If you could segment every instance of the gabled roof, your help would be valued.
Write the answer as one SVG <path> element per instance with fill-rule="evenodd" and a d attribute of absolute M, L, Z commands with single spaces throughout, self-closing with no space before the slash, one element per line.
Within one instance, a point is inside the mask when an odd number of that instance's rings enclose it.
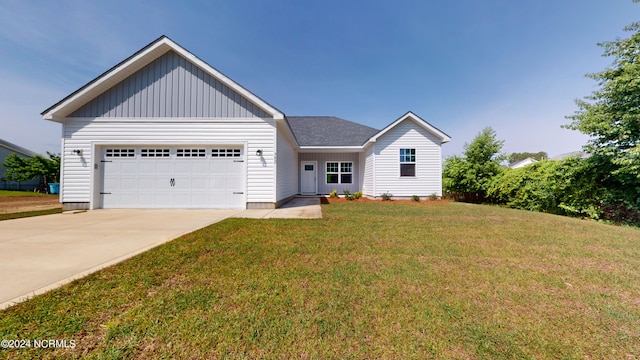
<path fill-rule="evenodd" d="M 283 113 L 200 59 L 180 46 L 169 38 L 163 35 L 131 56 L 72 93 L 54 105 L 42 112 L 43 117 L 48 120 L 59 122 L 66 116 L 136 72 L 169 51 L 172 50 L 187 59 L 207 73 L 220 81 L 278 120 L 284 119 Z"/>
<path fill-rule="evenodd" d="M 38 155 L 38 154 L 34 152 L 14 144 L 4 140 L 0 139 L 0 146 L 8 149 L 16 153 L 18 153 L 31 157 Z"/>
<path fill-rule="evenodd" d="M 435 136 L 440 139 L 441 143 L 445 143 L 450 141 L 452 139 L 448 135 L 430 124 L 410 111 L 401 117 L 370 138 L 368 142 L 375 142 L 379 138 L 392 129 L 400 123 L 406 120 L 412 121 L 434 135 Z"/>
<path fill-rule="evenodd" d="M 372 136 L 376 134 L 379 130 L 353 122 L 336 117 L 328 116 L 286 116 L 289 124 L 300 146 L 313 146 L 317 147 L 336 146 L 361 146 Z"/>

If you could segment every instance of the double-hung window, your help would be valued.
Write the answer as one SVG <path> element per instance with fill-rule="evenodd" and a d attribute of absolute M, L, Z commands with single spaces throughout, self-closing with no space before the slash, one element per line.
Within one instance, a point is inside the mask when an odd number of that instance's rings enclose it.
<path fill-rule="evenodd" d="M 351 184 L 353 180 L 353 162 L 326 162 L 326 180 L 327 184 Z"/>
<path fill-rule="evenodd" d="M 416 177 L 416 152 L 415 148 L 400 148 L 400 177 Z"/>

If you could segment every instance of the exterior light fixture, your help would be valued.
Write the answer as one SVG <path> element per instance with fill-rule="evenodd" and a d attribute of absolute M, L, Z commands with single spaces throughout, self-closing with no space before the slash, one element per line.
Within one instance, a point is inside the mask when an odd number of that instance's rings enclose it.
<path fill-rule="evenodd" d="M 256 152 L 256 156 L 257 156 L 261 157 L 263 153 L 262 149 L 258 149 Z"/>
<path fill-rule="evenodd" d="M 81 156 L 82 154 L 82 150 L 80 149 L 74 149 L 72 152 L 76 155 Z"/>

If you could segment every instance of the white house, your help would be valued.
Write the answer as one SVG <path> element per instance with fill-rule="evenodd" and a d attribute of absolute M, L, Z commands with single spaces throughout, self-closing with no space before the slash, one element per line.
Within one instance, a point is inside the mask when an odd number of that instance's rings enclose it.
<path fill-rule="evenodd" d="M 440 146 L 451 138 L 410 111 L 380 130 L 334 117 L 289 117 L 163 35 L 158 39 L 77 90 L 43 112 L 44 119 L 61 123 L 63 127 L 62 144 L 61 201 L 65 209 L 136 208 L 274 208 L 298 194 L 327 194 L 333 190 L 362 191 L 365 196 L 376 197 L 388 192 L 397 197 L 419 195 L 441 194 L 442 155 Z"/>

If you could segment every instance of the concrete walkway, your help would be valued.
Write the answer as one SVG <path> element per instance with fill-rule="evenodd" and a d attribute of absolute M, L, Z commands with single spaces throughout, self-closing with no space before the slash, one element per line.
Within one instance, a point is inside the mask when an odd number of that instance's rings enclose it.
<path fill-rule="evenodd" d="M 240 213 L 245 210 L 95 210 L 87 212 L 59 214 L 0 221 L 0 303 L 0 310 L 28 298 L 45 292 L 141 253 L 185 234 Z"/>
<path fill-rule="evenodd" d="M 320 199 L 317 197 L 296 197 L 279 208 L 275 209 L 249 209 L 235 215 L 234 217 L 241 218 L 261 218 L 265 219 L 272 218 L 291 218 L 314 219 L 322 218 L 322 212 L 320 204 Z"/>

